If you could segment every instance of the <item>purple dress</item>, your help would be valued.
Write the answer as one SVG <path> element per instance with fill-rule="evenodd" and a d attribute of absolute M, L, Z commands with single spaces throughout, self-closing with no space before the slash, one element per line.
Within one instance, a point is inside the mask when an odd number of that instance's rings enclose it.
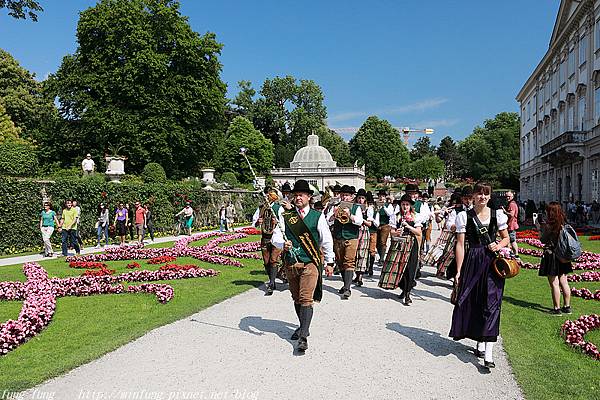
<path fill-rule="evenodd" d="M 481 342 L 495 342 L 499 333 L 501 306 L 505 280 L 499 277 L 491 271 L 491 265 L 495 255 L 487 249 L 488 238 L 479 234 L 473 218 L 474 213 L 472 209 L 467 214 L 467 220 L 465 240 L 469 245 L 461 271 L 460 285 L 456 304 L 453 312 L 451 329 L 449 336 L 456 340 L 467 338 Z M 490 238 L 495 238 L 498 230 L 495 212 L 492 211 L 488 228 Z"/>

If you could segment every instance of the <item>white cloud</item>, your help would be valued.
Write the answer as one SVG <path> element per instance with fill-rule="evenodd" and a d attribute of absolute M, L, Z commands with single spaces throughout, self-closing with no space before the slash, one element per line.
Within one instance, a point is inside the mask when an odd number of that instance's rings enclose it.
<path fill-rule="evenodd" d="M 412 112 L 422 112 L 426 110 L 440 106 L 449 100 L 445 98 L 432 98 L 410 104 L 383 108 L 376 110 L 347 112 L 336 114 L 328 118 L 328 123 L 340 122 L 358 118 L 363 118 L 372 115 L 395 115 L 404 114 Z"/>

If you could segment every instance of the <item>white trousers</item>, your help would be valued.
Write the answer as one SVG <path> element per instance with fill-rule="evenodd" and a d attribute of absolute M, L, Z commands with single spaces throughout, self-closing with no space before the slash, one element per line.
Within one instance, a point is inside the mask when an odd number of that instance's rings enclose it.
<path fill-rule="evenodd" d="M 54 227 L 42 227 L 41 229 L 43 241 L 44 243 L 44 254 L 52 254 L 53 252 L 51 244 L 50 239 L 54 231 Z"/>

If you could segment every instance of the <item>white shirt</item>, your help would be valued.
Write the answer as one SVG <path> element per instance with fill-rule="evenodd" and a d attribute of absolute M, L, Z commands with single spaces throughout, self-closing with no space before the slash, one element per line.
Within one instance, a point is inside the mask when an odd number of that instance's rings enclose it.
<path fill-rule="evenodd" d="M 395 225 L 396 221 L 395 216 L 395 209 L 393 204 L 389 204 L 386 206 L 381 207 L 388 216 L 390 218 L 389 223 L 391 226 Z M 375 214 L 375 216 L 374 223 L 376 227 L 380 227 L 380 218 L 379 216 L 380 214 L 378 210 Z"/>
<path fill-rule="evenodd" d="M 93 171 L 95 166 L 95 162 L 91 159 L 87 159 L 87 158 L 82 161 L 82 169 L 85 171 Z"/>
<path fill-rule="evenodd" d="M 462 211 L 457 214 L 455 223 L 456 227 L 456 233 L 466 233 L 467 215 L 466 211 Z M 505 213 L 500 210 L 496 210 L 496 216 L 498 228 L 498 231 L 504 230 L 508 228 L 508 218 Z M 490 218 L 486 220 L 482 220 L 480 221 L 483 226 L 488 226 L 490 222 Z"/>
<path fill-rule="evenodd" d="M 282 250 L 285 242 L 283 235 L 282 230 L 285 224 L 283 217 L 283 211 L 284 211 L 283 207 L 279 207 L 277 215 L 278 225 L 274 229 L 272 233 L 271 242 L 274 246 Z M 256 227 L 257 226 L 257 222 L 260 216 L 260 207 L 258 207 L 255 212 L 252 219 L 252 225 Z"/>
<path fill-rule="evenodd" d="M 431 217 L 431 211 L 428 204 L 426 202 L 422 202 L 419 213 L 417 214 L 416 218 L 416 222 L 420 223 L 422 225 L 427 223 Z"/>
<path fill-rule="evenodd" d="M 334 258 L 333 245 L 333 240 L 331 232 L 325 216 L 321 212 L 318 222 L 317 229 L 319 236 L 318 240 L 319 246 L 322 250 L 324 254 L 325 263 L 328 264 L 333 263 Z M 310 210 L 310 206 L 308 205 L 303 208 L 303 215 L 306 216 Z M 300 212 L 297 213 L 300 215 Z M 361 218 L 362 221 L 362 215 Z"/>
<path fill-rule="evenodd" d="M 446 220 L 444 229 L 449 231 L 453 225 L 455 225 L 456 218 L 457 214 L 455 209 L 452 209 L 448 214 Z"/>

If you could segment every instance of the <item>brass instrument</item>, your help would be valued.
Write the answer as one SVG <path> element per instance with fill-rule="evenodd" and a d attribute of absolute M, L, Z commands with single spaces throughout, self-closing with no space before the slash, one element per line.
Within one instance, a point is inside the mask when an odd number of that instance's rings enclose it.
<path fill-rule="evenodd" d="M 321 197 L 321 203 L 324 205 L 322 206 L 327 206 L 330 201 L 334 196 L 333 197 L 333 192 L 330 187 L 326 187 L 325 190 L 324 194 Z"/>
<path fill-rule="evenodd" d="M 261 207 L 260 214 L 260 218 L 262 219 L 261 228 L 262 232 L 268 234 L 272 234 L 278 224 L 277 217 L 273 211 L 272 204 L 279 200 L 278 194 L 274 192 L 269 192 L 265 197 L 265 201 Z"/>
<path fill-rule="evenodd" d="M 338 205 L 336 210 L 335 215 L 336 220 L 342 224 L 347 224 L 350 220 L 350 215 L 345 212 L 344 209 L 347 208 L 351 210 L 355 203 L 343 201 L 340 201 Z M 359 203 L 359 205 L 364 212 L 365 205 L 360 205 Z"/>

